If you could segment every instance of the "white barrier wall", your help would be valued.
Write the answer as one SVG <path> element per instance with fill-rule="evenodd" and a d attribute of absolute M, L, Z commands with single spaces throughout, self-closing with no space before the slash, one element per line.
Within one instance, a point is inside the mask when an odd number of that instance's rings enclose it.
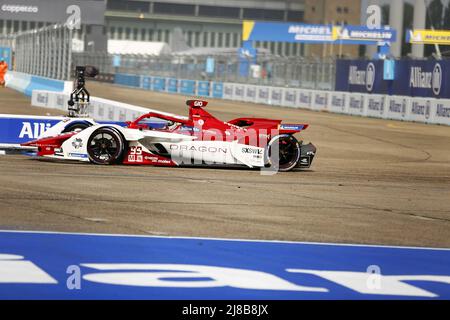
<path fill-rule="evenodd" d="M 450 123 L 450 100 L 442 100 L 434 99 L 432 102 L 432 119 L 433 123 L 440 124 L 445 124 L 449 125 Z"/>
<path fill-rule="evenodd" d="M 427 98 L 421 98 L 354 93 L 312 90 L 289 88 L 250 85 L 230 83 L 223 83 L 223 95 L 224 99 L 264 104 L 294 108 L 299 108 L 368 117 L 406 121 L 450 125 L 450 100 Z M 149 109 L 100 98 L 92 97 L 90 114 L 98 120 L 113 121 L 129 121 L 150 110 Z M 32 105 L 36 106 L 61 109 L 65 112 L 67 108 L 68 94 L 41 90 L 33 90 Z"/>
<path fill-rule="evenodd" d="M 287 88 L 283 89 L 281 105 L 286 107 L 290 107 L 292 108 L 297 107 L 297 101 L 298 89 L 290 88 Z"/>
<path fill-rule="evenodd" d="M 312 110 L 320 111 L 324 111 L 327 110 L 328 106 L 328 97 L 329 93 L 325 91 L 314 91 L 312 95 L 313 99 L 312 100 Z"/>
<path fill-rule="evenodd" d="M 411 100 L 409 97 L 399 96 L 388 96 L 386 99 L 387 106 L 386 111 L 385 118 L 387 119 L 400 120 L 405 120 L 405 121 L 409 119 L 408 114 L 409 107 L 410 101 Z"/>
<path fill-rule="evenodd" d="M 342 113 L 344 114 L 348 113 L 348 98 L 349 94 L 344 92 L 330 92 L 329 94 L 328 109 L 330 112 L 337 113 Z"/>
<path fill-rule="evenodd" d="M 313 96 L 313 92 L 312 90 L 308 90 L 300 89 L 298 95 L 298 106 L 301 108 L 307 109 L 311 109 L 312 107 Z"/>
<path fill-rule="evenodd" d="M 348 103 L 348 114 L 353 115 L 362 116 L 366 116 L 367 112 L 365 100 L 365 94 L 358 94 L 354 93 L 349 96 Z"/>
<path fill-rule="evenodd" d="M 134 120 L 141 115 L 155 110 L 106 99 L 95 97 L 91 97 L 90 102 L 89 113 L 91 117 L 99 121 L 117 121 L 121 122 Z M 53 91 L 34 90 L 32 94 L 32 105 L 38 107 L 58 109 L 62 111 L 61 114 L 67 114 L 67 101 L 70 99 L 68 94 L 52 92 Z M 159 113 L 170 114 L 158 110 Z"/>
<path fill-rule="evenodd" d="M 366 109 L 366 115 L 369 117 L 381 118 L 385 118 L 386 109 L 386 96 L 382 95 L 366 95 L 365 99 Z"/>
<path fill-rule="evenodd" d="M 432 123 L 432 111 L 431 109 L 432 105 L 431 100 L 433 99 L 419 98 L 415 98 L 410 100 L 409 107 L 409 115 L 408 120 L 413 121 L 419 122 Z M 435 113 L 434 111 L 433 114 Z"/>

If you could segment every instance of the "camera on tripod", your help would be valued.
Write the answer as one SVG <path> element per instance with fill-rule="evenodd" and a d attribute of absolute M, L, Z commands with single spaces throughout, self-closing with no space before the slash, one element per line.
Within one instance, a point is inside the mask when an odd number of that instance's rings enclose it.
<path fill-rule="evenodd" d="M 75 78 L 76 76 L 75 85 L 76 88 L 72 91 L 68 105 L 69 117 L 89 117 L 88 113 L 87 113 L 90 101 L 90 95 L 88 91 L 85 86 L 85 78 L 94 78 L 99 74 L 99 70 L 95 67 L 91 66 L 76 66 L 75 71 Z"/>

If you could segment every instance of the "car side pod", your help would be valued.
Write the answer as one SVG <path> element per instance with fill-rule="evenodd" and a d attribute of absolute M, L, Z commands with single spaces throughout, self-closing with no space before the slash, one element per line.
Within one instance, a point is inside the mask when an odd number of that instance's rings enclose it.
<path fill-rule="evenodd" d="M 300 150 L 301 148 L 301 153 L 299 162 L 298 163 L 297 168 L 300 168 L 307 169 L 311 167 L 313 161 L 317 151 L 317 149 L 312 143 L 308 143 L 310 144 L 304 145 L 302 144 Z"/>

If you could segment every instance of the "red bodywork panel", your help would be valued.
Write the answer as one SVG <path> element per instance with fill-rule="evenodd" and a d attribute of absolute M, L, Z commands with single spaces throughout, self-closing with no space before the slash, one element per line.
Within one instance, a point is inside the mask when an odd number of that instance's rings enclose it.
<path fill-rule="evenodd" d="M 209 102 L 198 100 L 191 100 L 186 102 L 189 107 L 189 115 L 188 119 L 184 119 L 155 112 L 151 112 L 140 117 L 134 121 L 128 123 L 128 128 L 137 129 L 148 129 L 148 126 L 138 123 L 145 119 L 152 118 L 156 118 L 182 124 L 169 132 L 184 134 L 188 134 L 196 136 L 198 141 L 212 141 L 216 140 L 227 141 L 232 141 L 237 140 L 241 143 L 255 146 L 266 145 L 267 141 L 275 134 L 295 134 L 308 128 L 308 124 L 292 125 L 290 126 L 301 127 L 300 131 L 297 128 L 293 130 L 281 128 L 282 120 L 277 120 L 261 118 L 240 118 L 225 122 L 218 119 L 203 109 Z M 196 129 L 191 131 L 186 131 L 186 127 L 191 127 Z M 261 143 L 260 139 L 265 139 L 264 143 Z"/>
<path fill-rule="evenodd" d="M 37 157 L 38 156 L 53 155 L 54 153 L 55 148 L 60 148 L 63 143 L 68 139 L 77 133 L 78 132 L 69 132 L 71 133 L 62 134 L 58 136 L 54 137 L 45 138 L 37 140 L 34 140 L 26 143 L 20 144 L 23 146 L 29 146 L 38 147 Z"/>

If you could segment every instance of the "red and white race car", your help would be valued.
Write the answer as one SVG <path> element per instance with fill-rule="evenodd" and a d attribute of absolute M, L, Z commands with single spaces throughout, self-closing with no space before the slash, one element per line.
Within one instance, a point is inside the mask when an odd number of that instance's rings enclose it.
<path fill-rule="evenodd" d="M 226 122 L 219 120 L 204 110 L 208 102 L 199 100 L 191 100 L 187 102 L 189 109 L 189 118 L 161 112 L 151 112 L 141 116 L 124 127 L 113 124 L 99 124 L 91 119 L 67 118 L 48 130 L 37 140 L 26 143 L 22 146 L 37 147 L 37 156 L 49 157 L 60 159 L 84 161 L 102 165 L 120 164 L 135 165 L 176 166 L 242 166 L 252 168 L 269 168 L 279 171 L 289 171 L 295 168 L 310 168 L 317 149 L 311 144 L 304 145 L 293 136 L 307 128 L 308 124 L 284 124 L 279 120 L 255 118 L 241 118 Z"/>

